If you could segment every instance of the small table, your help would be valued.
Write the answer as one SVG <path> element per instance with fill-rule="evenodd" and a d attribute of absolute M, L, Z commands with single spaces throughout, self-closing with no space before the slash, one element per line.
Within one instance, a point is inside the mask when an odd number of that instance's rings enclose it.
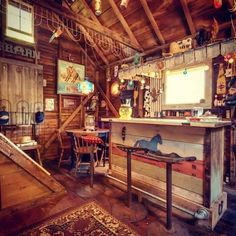
<path fill-rule="evenodd" d="M 42 166 L 42 163 L 40 153 L 41 145 L 40 145 L 36 144 L 38 145 L 24 146 L 20 146 L 19 148 L 23 151 L 32 151 L 32 150 L 34 151 L 34 155 L 35 155 L 40 165 Z"/>
<path fill-rule="evenodd" d="M 74 153 L 73 151 L 75 147 L 74 146 L 75 140 L 73 139 L 75 139 L 74 135 L 76 134 L 83 135 L 93 135 L 106 134 L 106 135 L 108 134 L 110 130 L 108 129 L 104 129 L 96 128 L 96 129 L 91 131 L 83 129 L 83 128 L 79 129 L 73 129 L 65 130 L 66 133 L 70 136 L 72 141 L 70 142 L 72 143 L 71 148 L 71 168 L 75 167 L 74 166 L 74 162 L 76 158 Z"/>

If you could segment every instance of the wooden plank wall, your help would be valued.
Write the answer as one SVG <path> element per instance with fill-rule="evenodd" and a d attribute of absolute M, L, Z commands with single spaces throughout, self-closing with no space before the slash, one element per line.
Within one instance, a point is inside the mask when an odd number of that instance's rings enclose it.
<path fill-rule="evenodd" d="M 52 33 L 44 20 L 43 20 L 42 24 L 35 27 L 36 43 L 35 47 L 40 53 L 40 60 L 35 60 L 4 52 L 0 52 L 1 57 L 16 59 L 22 62 L 28 62 L 37 64 L 43 66 L 43 78 L 47 83 L 46 87 L 43 87 L 43 100 L 45 104 L 45 98 L 54 98 L 55 104 L 55 111 L 45 112 L 45 119 L 43 123 L 38 125 L 36 133 L 39 139 L 40 144 L 44 144 L 60 125 L 75 109 L 74 107 L 68 108 L 63 108 L 64 97 L 74 100 L 75 106 L 79 105 L 81 101 L 81 96 L 75 96 L 63 95 L 60 97 L 57 93 L 57 60 L 60 59 L 86 65 L 86 75 L 92 79 L 90 80 L 95 80 L 95 69 L 89 62 L 77 43 L 72 41 L 64 31 L 62 36 L 51 43 L 48 43 Z M 52 159 L 53 158 L 57 158 L 58 152 L 58 145 L 55 141 L 49 148 L 42 158 Z M 82 126 L 82 115 L 78 114 L 74 120 L 70 124 L 68 128 L 76 128 Z M 15 136 L 11 131 L 8 136 Z M 0 40 L 4 41 L 4 37 L 0 36 Z"/>

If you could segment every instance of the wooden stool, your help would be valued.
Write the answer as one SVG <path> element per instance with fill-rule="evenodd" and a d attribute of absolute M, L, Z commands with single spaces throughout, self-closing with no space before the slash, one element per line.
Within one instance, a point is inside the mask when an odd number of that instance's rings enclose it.
<path fill-rule="evenodd" d="M 167 211 L 166 226 L 166 230 L 170 232 L 171 232 L 172 228 L 172 164 L 179 163 L 185 161 L 195 161 L 197 157 L 193 156 L 187 157 L 182 157 L 175 153 L 166 154 L 159 151 L 156 152 L 150 151 L 147 153 L 147 157 L 150 159 L 155 160 L 159 162 L 162 162 L 166 163 L 166 207 Z"/>
<path fill-rule="evenodd" d="M 27 151 L 31 151 L 33 150 L 35 155 L 37 159 L 39 164 L 42 166 L 42 163 L 40 153 L 41 145 L 32 145 L 30 146 L 23 146 L 19 147 L 21 150 L 27 152 Z"/>
<path fill-rule="evenodd" d="M 149 150 L 145 148 L 134 147 L 121 145 L 117 145 L 118 148 L 127 153 L 127 206 L 130 207 L 132 200 L 132 188 L 131 171 L 131 153 L 133 152 L 142 151 L 146 152 Z"/>

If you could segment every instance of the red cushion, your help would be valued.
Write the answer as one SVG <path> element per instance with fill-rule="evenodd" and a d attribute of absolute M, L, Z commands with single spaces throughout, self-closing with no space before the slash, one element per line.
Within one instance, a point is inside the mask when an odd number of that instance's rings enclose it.
<path fill-rule="evenodd" d="M 103 140 L 99 137 L 95 136 L 91 136 L 87 135 L 89 136 L 84 136 L 80 137 L 84 140 L 83 141 L 89 144 L 102 144 L 103 142 Z"/>

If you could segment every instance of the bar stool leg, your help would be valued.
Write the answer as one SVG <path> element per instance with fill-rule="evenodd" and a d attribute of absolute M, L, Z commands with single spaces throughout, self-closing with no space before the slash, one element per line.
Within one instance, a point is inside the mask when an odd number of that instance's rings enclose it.
<path fill-rule="evenodd" d="M 127 204 L 128 207 L 132 206 L 131 205 L 132 197 L 131 184 L 132 186 L 131 177 L 131 151 L 127 151 L 127 201 L 128 199 Z"/>
<path fill-rule="evenodd" d="M 172 164 L 170 163 L 166 163 L 166 197 L 167 201 L 166 203 L 167 213 L 167 217 L 166 228 L 167 230 L 171 230 L 172 228 Z"/>

